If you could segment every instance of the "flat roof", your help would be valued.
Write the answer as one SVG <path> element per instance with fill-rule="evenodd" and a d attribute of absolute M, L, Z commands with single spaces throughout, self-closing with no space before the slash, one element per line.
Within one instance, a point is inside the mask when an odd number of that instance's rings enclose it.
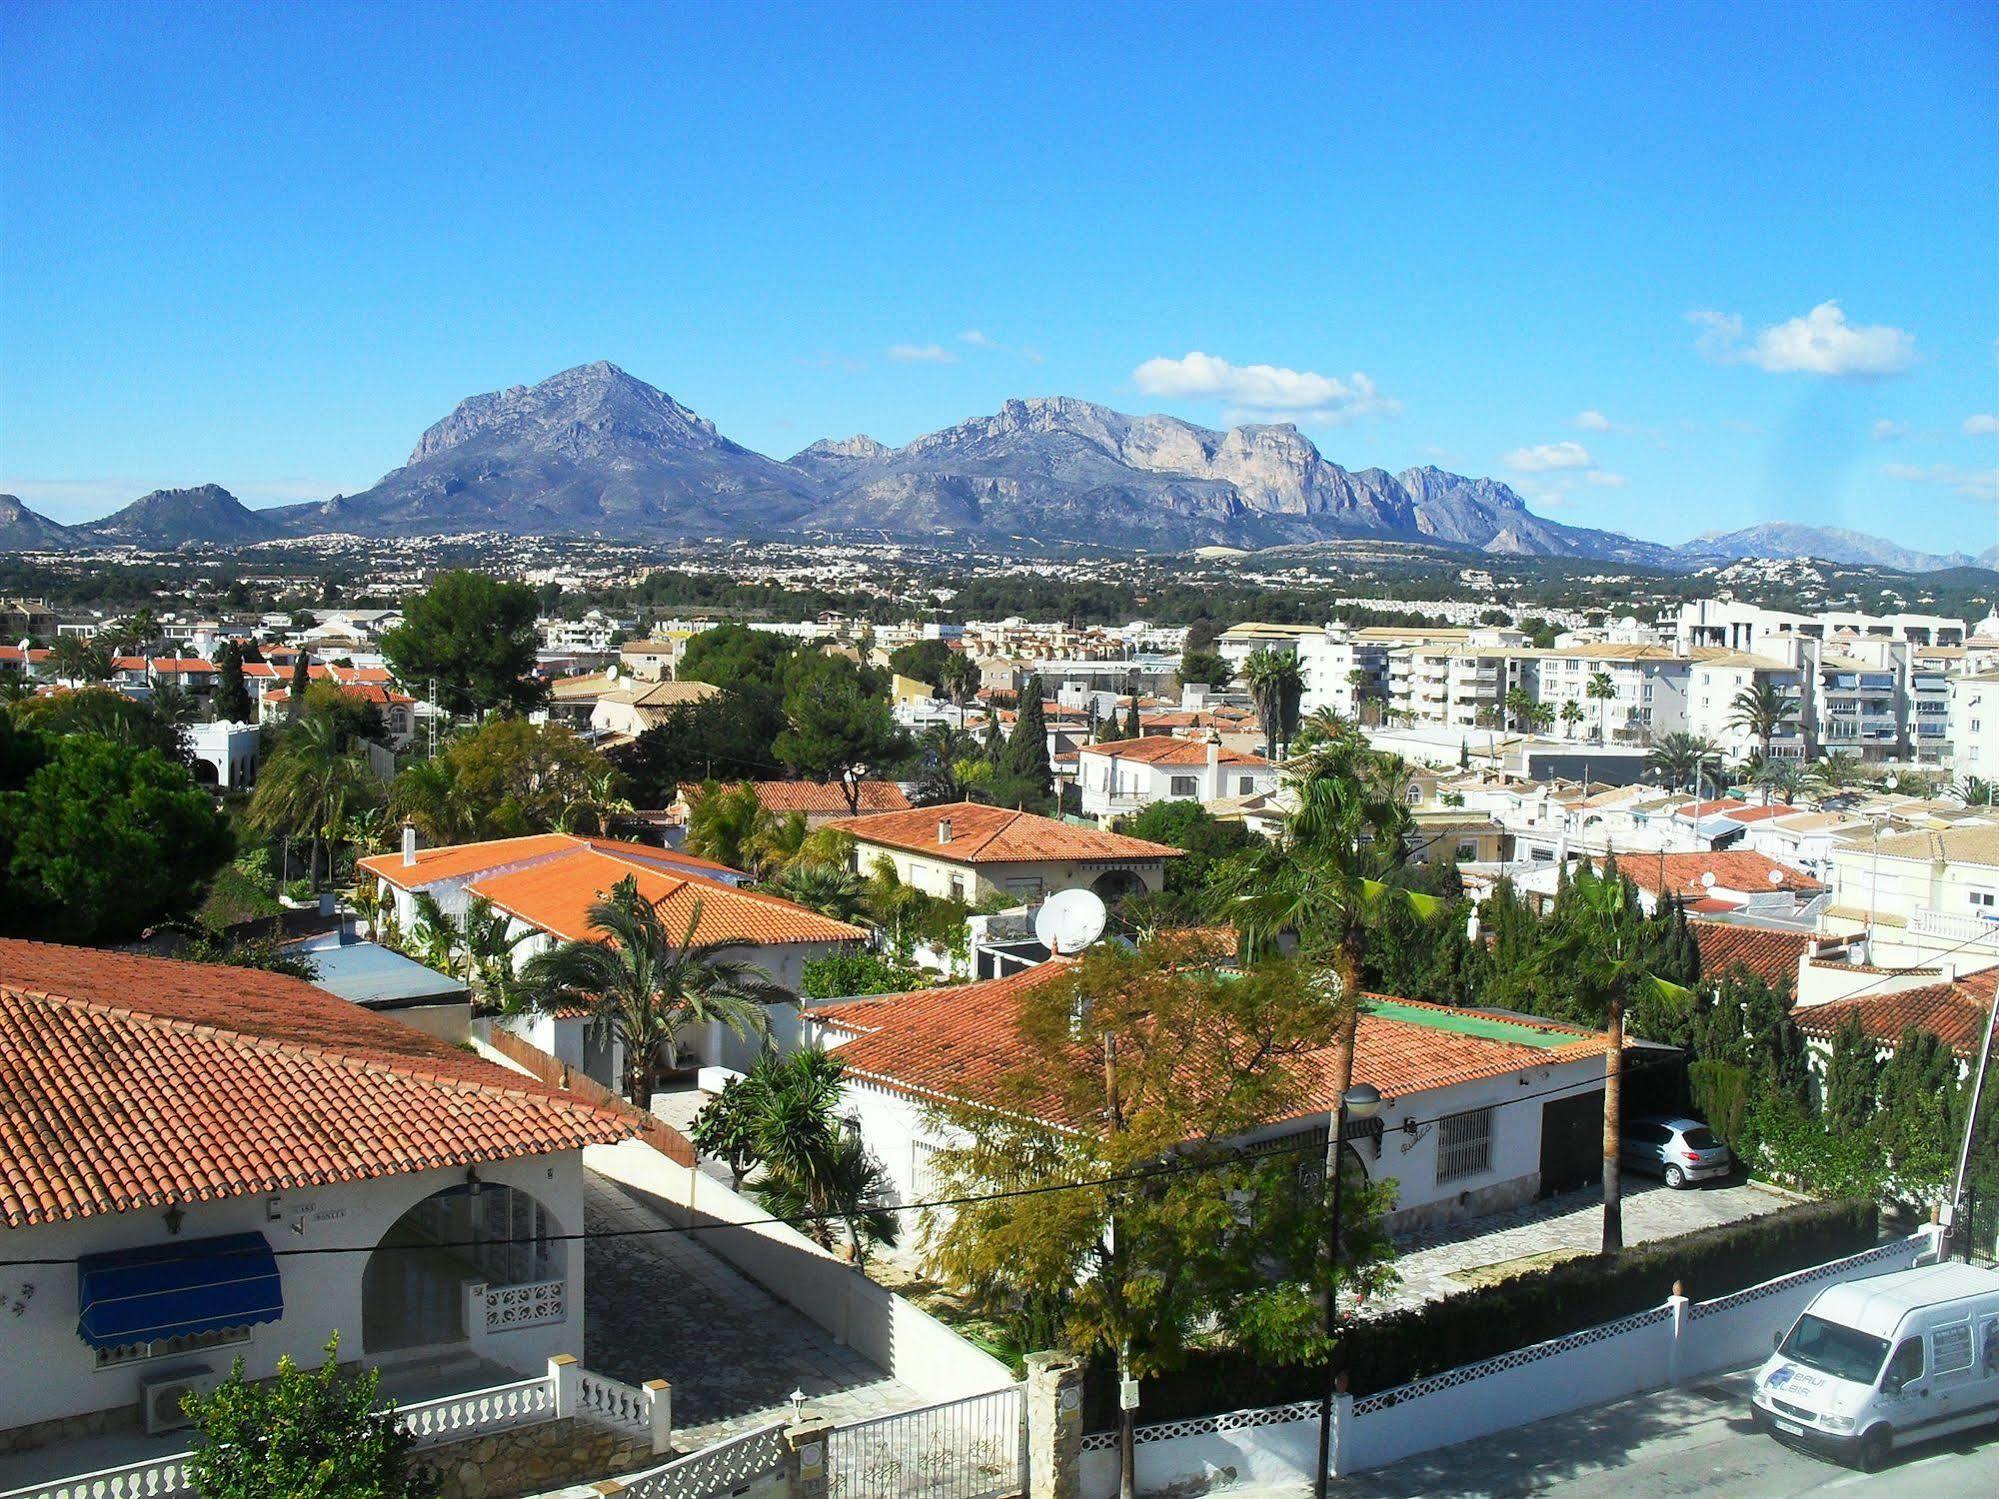
<path fill-rule="evenodd" d="M 341 998 L 373 1008 L 391 1009 L 424 1002 L 453 1002 L 467 999 L 468 985 L 377 943 L 365 941 L 319 949 L 301 949 L 317 966 L 316 986 Z"/>
<path fill-rule="evenodd" d="M 1397 999 L 1371 996 L 1362 1003 L 1364 1012 L 1377 1017 L 1484 1040 L 1555 1050 L 1574 1044 L 1578 1033 L 1573 1029 L 1551 1030 L 1526 1018 L 1517 1020 L 1489 1012 L 1438 1009 L 1429 1005 L 1411 1004 Z"/>

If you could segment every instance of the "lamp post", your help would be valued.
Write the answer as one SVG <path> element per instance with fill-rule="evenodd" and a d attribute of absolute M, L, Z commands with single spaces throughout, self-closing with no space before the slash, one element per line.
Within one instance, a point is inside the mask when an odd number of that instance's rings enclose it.
<path fill-rule="evenodd" d="M 1339 1100 L 1330 1123 L 1327 1164 L 1331 1179 L 1331 1211 L 1327 1234 L 1327 1282 L 1324 1306 L 1324 1328 L 1329 1348 L 1329 1370 L 1322 1394 L 1318 1439 L 1318 1458 L 1314 1478 L 1314 1499 L 1326 1499 L 1329 1475 L 1332 1408 L 1337 1371 L 1330 1367 L 1337 1337 L 1337 1271 L 1339 1263 L 1343 1177 L 1340 1160 L 1346 1122 L 1371 1119 L 1379 1109 L 1383 1098 L 1374 1086 L 1363 1082 L 1350 1085 Z"/>

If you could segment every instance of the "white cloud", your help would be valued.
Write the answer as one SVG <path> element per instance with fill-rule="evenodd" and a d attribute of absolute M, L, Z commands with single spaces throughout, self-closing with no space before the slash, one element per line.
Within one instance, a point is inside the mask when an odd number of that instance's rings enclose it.
<path fill-rule="evenodd" d="M 1962 425 L 1963 432 L 1969 436 L 1975 436 L 1999 434 L 1999 415 L 1987 413 L 1979 413 L 1966 418 Z"/>
<path fill-rule="evenodd" d="M 958 355 L 936 343 L 921 345 L 901 343 L 893 345 L 886 351 L 888 360 L 900 363 L 920 363 L 953 364 L 958 362 Z"/>
<path fill-rule="evenodd" d="M 1570 439 L 1516 449 L 1504 454 L 1502 462 L 1515 473 L 1538 473 L 1559 470 L 1586 470 L 1594 467 L 1594 460 L 1583 445 Z"/>
<path fill-rule="evenodd" d="M 1908 436 L 1911 429 L 1907 423 L 1888 419 L 1878 419 L 1870 427 L 1870 436 L 1877 442 L 1893 441 Z"/>
<path fill-rule="evenodd" d="M 1934 464 L 1927 467 L 1897 463 L 1883 464 L 1880 471 L 1885 477 L 1906 482 L 1947 487 L 1966 498 L 1984 501 L 1999 501 L 1999 468 L 1980 470 L 1966 470 L 1949 463 Z"/>
<path fill-rule="evenodd" d="M 1626 486 L 1627 480 L 1624 475 L 1599 469 L 1591 469 L 1584 475 L 1586 481 L 1592 485 L 1607 488 L 1620 489 Z"/>
<path fill-rule="evenodd" d="M 1579 412 L 1574 419 L 1574 425 L 1581 430 L 1597 433 L 1611 433 L 1627 430 L 1599 410 L 1592 408 Z"/>
<path fill-rule="evenodd" d="M 1828 299 L 1801 316 L 1765 327 L 1745 343 L 1742 316 L 1703 309 L 1688 312 L 1687 319 L 1702 330 L 1696 344 L 1702 355 L 1718 363 L 1747 363 L 1772 373 L 1805 373 L 1836 377 L 1882 377 L 1905 372 L 1915 361 L 1915 340 L 1909 332 L 1887 325 L 1858 325 L 1850 323 L 1838 301 Z"/>
<path fill-rule="evenodd" d="M 971 346 L 981 348 L 992 348 L 996 347 L 993 341 L 981 331 L 976 329 L 963 331 L 959 336 L 959 341 Z"/>
<path fill-rule="evenodd" d="M 1313 425 L 1342 425 L 1362 417 L 1398 415 L 1401 402 L 1380 393 L 1371 378 L 1358 371 L 1346 379 L 1265 364 L 1238 366 L 1218 357 L 1194 351 L 1179 359 L 1156 357 L 1140 364 L 1133 372 L 1134 385 L 1144 394 L 1169 399 L 1218 401 L 1226 406 L 1233 418 L 1286 419 Z"/>

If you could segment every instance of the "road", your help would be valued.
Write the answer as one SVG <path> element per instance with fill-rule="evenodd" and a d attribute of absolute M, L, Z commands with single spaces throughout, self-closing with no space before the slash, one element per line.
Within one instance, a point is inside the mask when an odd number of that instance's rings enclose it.
<path fill-rule="evenodd" d="M 1398 1499 L 1419 1495 L 1508 1496 L 1546 1493 L 1569 1499 L 1656 1499 L 1660 1496 L 1726 1495 L 1733 1499 L 1788 1499 L 1803 1495 L 1940 1496 L 1999 1494 L 1999 1427 L 1898 1452 L 1889 1467 L 1870 1476 L 1792 1451 L 1752 1429 L 1746 1372 L 1677 1391 L 1648 1394 L 1406 1460 L 1386 1469 L 1341 1480 L 1334 1489 L 1344 1499 Z"/>

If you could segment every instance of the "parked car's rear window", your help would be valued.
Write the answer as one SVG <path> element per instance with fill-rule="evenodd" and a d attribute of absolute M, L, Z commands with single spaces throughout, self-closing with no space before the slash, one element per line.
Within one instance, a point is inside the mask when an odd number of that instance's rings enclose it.
<path fill-rule="evenodd" d="M 1707 1127 L 1699 1127 L 1684 1131 L 1683 1138 L 1688 1146 L 1696 1150 L 1709 1150 L 1717 1148 L 1720 1142 Z"/>

